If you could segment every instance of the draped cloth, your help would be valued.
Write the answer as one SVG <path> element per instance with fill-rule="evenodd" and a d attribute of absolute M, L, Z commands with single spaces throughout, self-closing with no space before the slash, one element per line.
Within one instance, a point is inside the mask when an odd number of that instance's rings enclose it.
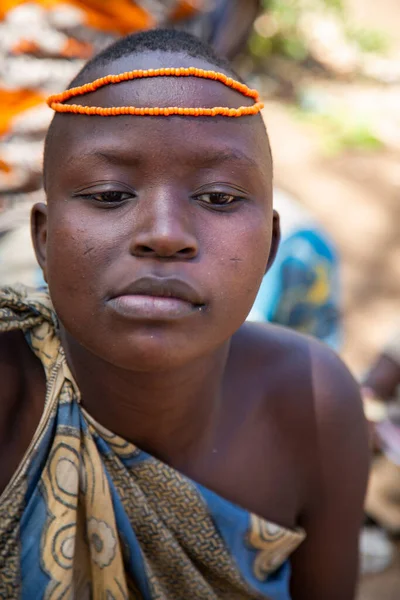
<path fill-rule="evenodd" d="M 32 350 L 42 363 L 48 385 L 42 417 L 29 447 L 18 469 L 0 498 L 0 598 L 88 599 L 198 600 L 223 598 L 227 600 L 251 599 L 289 600 L 290 555 L 305 537 L 302 530 L 289 530 L 269 522 L 228 501 L 99 425 L 81 406 L 79 390 L 70 371 L 57 333 L 58 322 L 47 292 L 20 287 L 0 289 L 0 331 L 21 330 Z"/>

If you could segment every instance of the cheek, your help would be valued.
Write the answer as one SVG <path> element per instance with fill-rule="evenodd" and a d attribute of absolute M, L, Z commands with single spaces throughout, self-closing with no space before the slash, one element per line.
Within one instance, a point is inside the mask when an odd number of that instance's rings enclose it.
<path fill-rule="evenodd" d="M 213 252 L 214 256 L 218 256 L 218 279 L 216 288 L 218 301 L 228 309 L 226 318 L 233 318 L 236 314 L 239 321 L 245 319 L 253 304 L 265 272 L 271 245 L 271 234 L 272 230 L 267 220 L 255 222 L 248 222 L 232 231 L 230 235 L 225 235 L 223 241 L 218 241 L 218 248 Z"/>
<path fill-rule="evenodd" d="M 60 319 L 66 328 L 77 340 L 86 335 L 85 330 L 99 309 L 98 302 L 103 283 L 104 261 L 109 252 L 103 251 L 107 244 L 103 244 L 104 238 L 95 223 L 91 223 L 80 217 L 79 213 L 74 213 L 70 212 L 61 216 L 54 215 L 53 223 L 49 220 L 49 234 L 47 244 L 47 276 L 49 289 L 53 304 Z"/>
<path fill-rule="evenodd" d="M 49 217 L 49 233 L 47 243 L 47 259 L 49 282 L 49 286 L 55 288 L 62 287 L 64 292 L 77 293 L 81 290 L 87 294 L 99 284 L 98 274 L 104 271 L 104 267 L 113 260 L 117 247 L 114 234 L 112 239 L 108 239 L 104 223 L 92 218 L 87 218 L 85 214 L 76 210 L 68 210 L 59 215 L 59 211 Z"/>

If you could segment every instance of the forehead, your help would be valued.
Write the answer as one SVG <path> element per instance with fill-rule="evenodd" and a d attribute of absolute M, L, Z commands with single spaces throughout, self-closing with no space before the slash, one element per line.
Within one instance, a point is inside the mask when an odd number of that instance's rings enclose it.
<path fill-rule="evenodd" d="M 228 151 L 236 161 L 242 160 L 270 177 L 270 166 L 269 147 L 264 126 L 260 116 L 234 118 L 220 117 L 187 117 L 183 116 L 157 117 L 116 116 L 109 117 L 56 114 L 46 167 L 51 172 L 88 158 L 92 154 L 114 155 L 122 161 L 144 161 L 162 155 L 166 163 L 173 161 L 206 160 L 208 155 L 217 157 L 218 153 L 226 156 Z M 159 77 L 150 79 L 132 81 L 106 86 L 93 93 L 72 100 L 90 106 L 164 106 L 203 107 L 224 106 L 235 107 L 251 104 L 251 100 L 218 82 L 194 78 Z M 167 67 L 183 67 L 194 66 L 200 68 L 219 70 L 205 61 L 183 55 L 153 52 L 122 58 L 87 73 L 86 81 L 90 81 L 108 74 L 117 74 L 128 70 Z M 51 152 L 54 141 L 58 147 L 58 152 Z"/>

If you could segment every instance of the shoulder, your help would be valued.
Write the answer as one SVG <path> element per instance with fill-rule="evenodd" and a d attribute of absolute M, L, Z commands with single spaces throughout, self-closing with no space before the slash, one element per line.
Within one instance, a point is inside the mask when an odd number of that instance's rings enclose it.
<path fill-rule="evenodd" d="M 21 353 L 24 352 L 23 347 L 24 341 L 22 333 L 18 331 L 0 332 L 0 379 L 1 383 L 0 390 L 0 454 L 5 457 L 5 451 L 8 447 L 12 427 L 15 422 L 15 417 L 18 413 L 21 399 L 25 385 L 25 377 L 21 360 Z M 1 463 L 2 471 L 5 466 Z M 0 488 L 2 478 L 0 475 Z"/>
<path fill-rule="evenodd" d="M 358 482 L 362 495 L 369 466 L 369 456 L 367 430 L 358 384 L 346 366 L 336 353 L 318 340 L 275 325 L 261 325 L 249 323 L 244 326 L 237 341 L 253 370 L 252 377 L 261 377 L 264 393 L 265 415 L 271 416 L 270 403 L 274 414 L 289 434 L 297 439 L 297 446 L 310 461 L 315 486 L 322 488 L 326 485 L 326 473 L 330 473 L 329 488 L 335 481 L 347 485 Z"/>
<path fill-rule="evenodd" d="M 264 376 L 264 382 L 267 390 L 271 392 L 271 387 L 279 389 L 281 398 L 290 400 L 295 395 L 297 405 L 313 404 L 316 418 L 326 418 L 332 411 L 342 416 L 362 417 L 362 408 L 358 385 L 349 370 L 335 352 L 317 340 L 284 327 L 268 324 L 245 323 L 233 338 L 233 353 L 237 358 L 241 357 L 246 371 L 250 371 L 252 375 Z"/>
<path fill-rule="evenodd" d="M 27 397 L 37 393 L 41 394 L 45 388 L 45 378 L 43 369 L 40 362 L 33 352 L 26 340 L 24 334 L 21 330 L 13 330 L 0 333 L 0 424 L 2 416 L 11 405 L 14 408 L 22 397 Z"/>
<path fill-rule="evenodd" d="M 1 383 L 0 390 L 0 448 L 2 443 L 9 438 L 11 433 L 10 426 L 15 424 L 18 420 L 15 417 L 19 410 L 28 389 L 33 367 L 33 354 L 28 345 L 22 332 L 18 330 L 14 330 L 6 332 L 0 332 L 0 379 Z"/>
<path fill-rule="evenodd" d="M 10 403 L 16 398 L 21 387 L 23 377 L 23 373 L 21 361 L 21 357 L 24 353 L 24 345 L 27 345 L 24 339 L 23 334 L 19 331 L 11 331 L 7 332 L 0 332 L 0 379 L 2 383 L 0 394 L 0 415 L 5 405 Z"/>
<path fill-rule="evenodd" d="M 237 338 L 237 351 L 248 355 L 253 352 L 254 363 L 253 378 L 263 370 L 264 410 L 263 430 L 268 433 L 268 422 L 272 420 L 276 429 L 282 432 L 285 442 L 283 449 L 289 448 L 289 460 L 279 462 L 285 481 L 297 479 L 300 491 L 296 508 L 296 522 L 306 530 L 306 539 L 292 558 L 291 593 L 296 600 L 330 600 L 354 598 L 358 570 L 359 532 L 362 524 L 364 500 L 367 484 L 370 457 L 367 432 L 358 385 L 347 368 L 336 354 L 318 341 L 275 326 L 262 327 L 246 325 Z M 275 450 L 274 459 L 279 460 L 278 450 Z"/>
<path fill-rule="evenodd" d="M 316 502 L 333 486 L 358 485 L 360 498 L 364 492 L 369 462 L 367 431 L 358 384 L 340 358 L 328 347 L 314 339 L 279 326 L 246 323 L 238 333 L 233 343 L 233 352 L 242 357 L 241 366 L 238 360 L 236 368 L 242 367 L 246 373 L 248 390 L 257 381 L 261 393 L 259 401 L 263 406 L 265 429 L 272 419 L 285 436 L 288 445 L 298 460 L 307 483 L 304 498 L 304 512 L 312 511 Z"/>
<path fill-rule="evenodd" d="M 0 494 L 6 486 L 18 466 L 38 424 L 44 406 L 45 390 L 45 382 L 43 370 L 40 363 L 33 353 L 26 341 L 23 333 L 19 330 L 0 333 L 0 479 Z"/>

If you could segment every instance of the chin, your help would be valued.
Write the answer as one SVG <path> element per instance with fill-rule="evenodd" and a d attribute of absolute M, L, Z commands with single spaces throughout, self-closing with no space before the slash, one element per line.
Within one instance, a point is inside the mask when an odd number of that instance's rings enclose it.
<path fill-rule="evenodd" d="M 201 350 L 197 345 L 193 346 L 193 338 L 189 334 L 187 337 L 147 332 L 137 333 L 121 337 L 106 348 L 97 346 L 88 349 L 106 362 L 117 368 L 130 371 L 155 373 L 179 368 L 197 358 Z"/>

